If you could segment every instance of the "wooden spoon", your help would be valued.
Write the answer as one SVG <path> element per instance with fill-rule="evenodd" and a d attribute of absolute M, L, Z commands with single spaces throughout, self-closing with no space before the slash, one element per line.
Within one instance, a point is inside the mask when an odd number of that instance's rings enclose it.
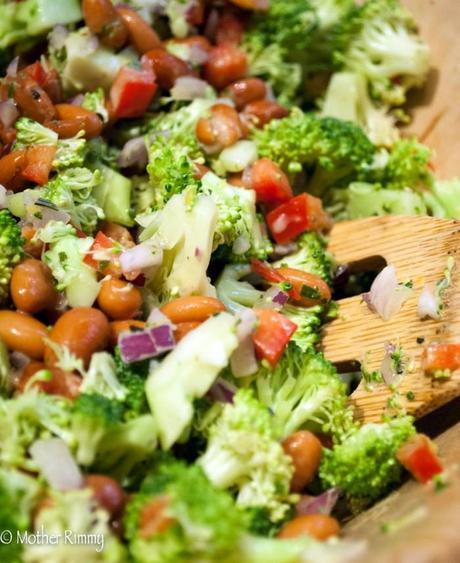
<path fill-rule="evenodd" d="M 460 221 L 427 217 L 385 216 L 335 224 L 331 234 L 329 248 L 339 263 L 391 264 L 395 266 L 399 282 L 412 281 L 414 290 L 399 312 L 387 322 L 370 310 L 360 295 L 339 301 L 339 317 L 325 327 L 323 341 L 324 353 L 329 360 L 337 364 L 348 364 L 352 362 L 365 362 L 367 371 L 379 370 L 385 353 L 384 348 L 385 343 L 399 344 L 404 352 L 410 357 L 412 368 L 402 379 L 398 385 L 398 399 L 407 412 L 418 417 L 433 410 L 460 395 L 460 371 L 455 373 L 448 379 L 436 379 L 423 373 L 421 365 L 422 354 L 426 345 L 433 342 L 460 342 L 460 293 L 456 287 L 460 279 L 460 262 L 454 266 L 451 284 L 444 294 L 446 306 L 441 320 L 420 320 L 417 314 L 417 304 L 424 285 L 442 279 L 447 265 L 448 256 L 455 258 L 460 245 Z M 362 380 L 351 396 L 357 418 L 363 421 L 380 421 L 382 416 L 387 410 L 387 403 L 393 392 L 383 383 L 373 385 L 371 391 Z"/>

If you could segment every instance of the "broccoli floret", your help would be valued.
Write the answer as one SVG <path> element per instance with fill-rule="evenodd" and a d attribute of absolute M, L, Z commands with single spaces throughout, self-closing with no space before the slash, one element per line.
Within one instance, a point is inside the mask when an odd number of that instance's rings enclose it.
<path fill-rule="evenodd" d="M 91 361 L 88 370 L 84 375 L 80 388 L 81 392 L 87 394 L 97 394 L 102 395 L 108 399 L 120 401 L 124 401 L 127 397 L 128 391 L 116 376 L 117 366 L 113 357 L 108 352 L 100 352 L 92 355 Z"/>
<path fill-rule="evenodd" d="M 223 245 L 231 249 L 227 257 L 238 262 L 247 262 L 249 257 L 256 257 L 264 260 L 272 250 L 271 244 L 267 237 L 263 235 L 256 211 L 256 196 L 255 191 L 233 186 L 211 172 L 209 172 L 203 176 L 201 189 L 203 193 L 210 196 L 216 202 L 218 213 L 217 227 L 214 237 L 214 250 Z"/>
<path fill-rule="evenodd" d="M 87 466 L 91 465 L 95 458 L 100 443 L 107 433 L 109 431 L 118 426 L 121 420 L 123 408 L 119 403 L 98 394 L 86 394 L 82 393 L 74 402 L 72 416 L 72 430 L 77 446 L 76 458 L 79 464 Z"/>
<path fill-rule="evenodd" d="M 326 241 L 320 234 L 313 232 L 303 234 L 295 241 L 298 246 L 298 250 L 293 253 L 282 258 L 273 264 L 274 267 L 285 267 L 299 269 L 303 271 L 317 275 L 330 285 L 332 282 L 332 276 L 334 265 L 332 255 L 326 250 Z"/>
<path fill-rule="evenodd" d="M 58 134 L 52 130 L 31 119 L 25 117 L 21 117 L 15 122 L 16 133 L 16 139 L 15 148 L 20 149 L 35 145 L 45 145 L 56 146 L 58 142 Z"/>
<path fill-rule="evenodd" d="M 89 92 L 85 93 L 84 98 L 82 103 L 82 107 L 97 114 L 105 124 L 109 121 L 109 114 L 105 104 L 105 94 L 103 88 L 99 88 L 93 92 Z"/>
<path fill-rule="evenodd" d="M 304 352 L 313 351 L 320 340 L 320 328 L 323 323 L 324 309 L 323 305 L 317 305 L 309 308 L 299 307 L 289 304 L 283 306 L 282 313 L 298 326 L 290 340 Z"/>
<path fill-rule="evenodd" d="M 353 413 L 347 406 L 346 386 L 340 379 L 334 366 L 324 358 L 323 354 L 311 351 L 304 353 L 299 347 L 290 345 L 275 368 L 267 367 L 262 363 L 256 375 L 252 377 L 251 386 L 254 390 L 257 398 L 273 413 L 274 423 L 283 439 L 301 428 L 331 433 L 336 438 L 341 436 L 352 424 Z"/>
<path fill-rule="evenodd" d="M 238 345 L 236 334 L 237 319 L 226 313 L 221 313 L 216 316 L 209 318 L 185 338 L 180 341 L 173 351 L 169 353 L 163 361 L 154 367 L 146 382 L 146 393 L 149 404 L 157 423 L 162 447 L 167 450 L 177 441 L 193 419 L 193 399 L 203 397 L 210 388 L 220 371 L 227 366 L 231 355 Z M 198 372 L 200 377 L 195 377 Z"/>
<path fill-rule="evenodd" d="M 340 23 L 335 31 L 336 35 L 335 60 L 337 64 L 365 76 L 369 82 L 373 96 L 389 105 L 402 105 L 406 99 L 406 92 L 411 88 L 423 84 L 429 68 L 429 49 L 417 34 L 414 21 L 409 13 L 403 8 L 398 0 L 368 0 L 361 5 L 354 7 Z"/>
<path fill-rule="evenodd" d="M 341 443 L 335 445 L 332 450 L 324 449 L 319 474 L 325 488 L 334 487 L 339 487 L 350 501 L 365 504 L 376 500 L 381 497 L 393 486 L 399 482 L 402 474 L 402 468 L 394 456 L 403 442 L 416 432 L 411 417 L 400 417 L 387 422 L 379 424 L 369 423 L 351 431 Z"/>
<path fill-rule="evenodd" d="M 133 496 L 126 509 L 124 523 L 127 537 L 130 542 L 130 551 L 135 560 L 141 563 L 184 563 L 188 561 L 213 561 L 224 560 L 233 553 L 244 530 L 244 519 L 235 506 L 231 497 L 227 492 L 215 490 L 208 481 L 200 468 L 196 466 L 188 467 L 181 462 L 174 460 L 163 460 L 158 463 L 142 484 L 138 493 Z M 151 532 L 139 528 L 142 514 L 155 504 L 168 515 L 164 529 Z M 157 515 L 161 520 L 161 512 Z"/>
<path fill-rule="evenodd" d="M 125 549 L 110 527 L 110 516 L 106 510 L 101 507 L 93 497 L 93 493 L 89 488 L 64 492 L 52 491 L 48 503 L 40 509 L 34 520 L 34 530 L 38 532 L 44 530 L 58 538 L 58 543 L 46 542 L 28 543 L 24 550 L 24 560 L 36 563 L 73 563 L 81 561 L 88 563 L 123 563 L 127 561 L 127 554 Z M 86 541 L 77 540 L 84 537 Z"/>
<path fill-rule="evenodd" d="M 148 412 L 148 406 L 145 391 L 145 381 L 148 375 L 149 369 L 149 360 L 128 364 L 124 363 L 121 358 L 119 348 L 117 347 L 114 354 L 115 368 L 115 374 L 118 380 L 125 390 L 126 394 L 123 402 L 126 408 L 124 416 L 126 420 Z"/>
<path fill-rule="evenodd" d="M 69 167 L 79 167 L 83 166 L 87 149 L 87 142 L 84 136 L 84 131 L 82 130 L 74 137 L 67 139 L 59 139 L 57 143 L 57 151 L 53 163 L 53 167 L 58 170 L 62 170 Z"/>
<path fill-rule="evenodd" d="M 7 298 L 9 294 L 9 284 L 14 266 L 21 260 L 24 255 L 24 240 L 22 236 L 20 228 L 11 214 L 8 210 L 0 210 L 0 303 L 4 302 Z"/>
<path fill-rule="evenodd" d="M 308 189 L 320 193 L 327 187 L 370 164 L 374 156 L 375 148 L 360 127 L 350 122 L 343 121 L 333 118 L 322 118 L 294 109 L 287 118 L 272 121 L 262 129 L 254 131 L 253 136 L 258 148 L 259 155 L 270 158 L 288 172 L 300 172 L 303 166 L 307 166 L 316 171 Z"/>
<path fill-rule="evenodd" d="M 278 438 L 270 411 L 261 403 L 255 399 L 251 390 L 242 389 L 236 393 L 232 404 L 226 404 L 220 416 L 210 428 L 208 445 L 204 454 L 199 458 L 198 462 L 213 485 L 219 488 L 237 488 L 237 505 L 244 507 L 261 507 L 269 512 L 271 521 L 276 522 L 284 519 L 292 500 L 289 494 L 289 486 L 293 471 L 291 459 L 285 455 Z"/>
<path fill-rule="evenodd" d="M 378 146 L 391 147 L 399 138 L 399 131 L 396 126 L 396 118 L 389 112 L 389 108 L 383 104 L 377 105 L 369 96 L 366 78 L 359 74 L 351 72 L 338 72 L 331 77 L 322 106 L 322 115 L 352 121 L 361 127 L 373 143 Z"/>
<path fill-rule="evenodd" d="M 137 417 L 115 426 L 105 434 L 104 438 L 98 445 L 94 467 L 100 472 L 109 474 L 121 481 L 130 481 L 135 473 L 137 467 L 145 462 L 151 457 L 157 446 L 157 426 L 154 417 L 149 414 L 145 414 Z"/>
<path fill-rule="evenodd" d="M 45 227 L 37 232 L 36 238 L 48 244 L 50 248 L 43 254 L 43 260 L 50 268 L 57 283 L 57 290 L 64 291 L 71 307 L 90 306 L 94 303 L 99 292 L 99 286 L 96 271 L 83 262 L 93 243 L 92 237 L 82 238 L 78 237 L 74 228 L 59 221 L 50 221 Z"/>
<path fill-rule="evenodd" d="M 149 149 L 149 162 L 147 169 L 153 189 L 154 209 L 162 209 L 172 196 L 181 193 L 188 188 L 199 188 L 200 182 L 194 176 L 192 164 L 187 155 L 182 152 L 172 145 L 168 144 L 165 138 L 161 136 L 154 140 Z"/>
<path fill-rule="evenodd" d="M 32 512 L 38 500 L 40 491 L 40 487 L 37 480 L 24 473 L 13 469 L 0 468 L 0 529 L 10 531 L 12 535 L 12 541 L 9 543 L 4 541 L 0 543 L 0 556 L 1 560 L 9 563 L 21 563 L 22 559 L 21 555 L 22 547 L 18 540 L 17 534 L 26 531 L 30 525 Z"/>
<path fill-rule="evenodd" d="M 67 444 L 72 444 L 73 440 L 70 428 L 71 413 L 70 402 L 64 398 L 37 392 L 36 390 L 30 390 L 10 399 L 0 398 L 0 461 L 6 465 L 33 471 L 37 468 L 27 454 L 27 450 L 34 440 L 51 434 L 63 439 Z"/>
<path fill-rule="evenodd" d="M 252 307 L 263 296 L 263 292 L 256 289 L 247 281 L 240 280 L 251 273 L 251 266 L 247 264 L 234 264 L 228 265 L 224 268 L 217 281 L 216 286 L 217 294 L 219 298 L 230 312 L 235 313 L 241 311 L 246 307 Z"/>

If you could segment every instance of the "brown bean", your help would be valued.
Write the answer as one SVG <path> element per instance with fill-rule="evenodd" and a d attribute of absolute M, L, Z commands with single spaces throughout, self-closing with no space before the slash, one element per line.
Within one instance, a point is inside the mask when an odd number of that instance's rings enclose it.
<path fill-rule="evenodd" d="M 154 48 L 161 47 L 161 40 L 157 34 L 148 23 L 144 20 L 140 14 L 133 9 L 126 6 L 118 6 L 116 9 L 118 13 L 121 17 L 126 27 L 128 34 L 128 40 L 136 50 L 141 55 Z"/>
<path fill-rule="evenodd" d="M 268 0 L 228 0 L 233 4 L 243 9 L 257 11 L 264 11 L 268 10 L 269 6 Z"/>
<path fill-rule="evenodd" d="M 144 55 L 143 60 L 150 64 L 155 74 L 158 84 L 160 88 L 169 90 L 173 87 L 175 82 L 179 77 L 192 74 L 192 71 L 187 63 L 162 48 L 156 48 L 149 51 Z"/>
<path fill-rule="evenodd" d="M 145 329 L 145 322 L 139 320 L 131 319 L 129 320 L 114 321 L 110 323 L 111 334 L 110 337 L 110 342 L 112 346 L 117 346 L 119 336 L 124 332 L 128 332 L 132 329 Z"/>
<path fill-rule="evenodd" d="M 248 69 L 247 58 L 244 52 L 231 45 L 222 45 L 213 48 L 209 53 L 209 57 L 204 66 L 204 77 L 210 84 L 218 89 L 223 89 L 231 83 L 242 78 L 246 75 Z"/>
<path fill-rule="evenodd" d="M 56 304 L 58 297 L 58 293 L 55 288 L 51 271 L 44 263 L 39 260 L 32 258 L 25 260 L 16 266 L 13 271 L 11 280 L 10 291 L 13 302 L 18 309 L 30 314 L 34 314 L 52 307 Z"/>
<path fill-rule="evenodd" d="M 178 342 L 184 338 L 187 334 L 202 324 L 198 321 L 192 321 L 190 322 L 182 322 L 177 324 L 174 333 L 174 337 L 176 342 Z"/>
<path fill-rule="evenodd" d="M 32 359 L 39 360 L 43 359 L 44 349 L 44 338 L 48 336 L 48 332 L 45 325 L 32 317 L 26 314 L 16 311 L 4 310 L 0 312 L 0 337 L 5 343 L 10 350 L 23 353 Z"/>
<path fill-rule="evenodd" d="M 254 101 L 246 105 L 243 113 L 256 127 L 261 128 L 274 119 L 280 119 L 288 116 L 290 111 L 276 102 L 269 100 L 261 100 Z"/>
<path fill-rule="evenodd" d="M 62 396 L 72 400 L 76 398 L 80 393 L 80 387 L 82 378 L 77 374 L 67 372 L 55 367 L 50 368 L 39 362 L 32 362 L 25 367 L 22 373 L 17 387 L 19 392 L 24 392 L 29 386 L 40 390 L 48 394 Z M 51 379 L 47 380 L 37 380 L 31 383 L 28 382 L 37 372 L 46 369 L 51 373 Z"/>
<path fill-rule="evenodd" d="M 110 335 L 110 328 L 109 323 L 105 315 L 100 311 L 94 308 L 84 307 L 79 307 L 66 312 L 56 322 L 49 335 L 50 340 L 61 346 L 66 346 L 72 354 L 82 359 L 87 368 L 93 353 L 103 350 L 107 347 Z M 54 352 L 48 347 L 45 348 L 45 362 L 47 366 L 53 366 L 56 360 Z"/>
<path fill-rule="evenodd" d="M 132 318 L 138 313 L 142 304 L 142 296 L 140 290 L 136 287 L 125 281 L 113 278 L 102 282 L 97 301 L 99 306 L 104 313 L 111 318 L 115 320 L 124 320 Z"/>
<path fill-rule="evenodd" d="M 92 490 L 93 497 L 100 506 L 106 510 L 112 518 L 118 516 L 123 510 L 126 499 L 125 493 L 119 482 L 112 478 L 104 475 L 90 474 L 85 477 L 85 486 Z"/>
<path fill-rule="evenodd" d="M 21 230 L 21 234 L 25 241 L 24 247 L 24 251 L 26 255 L 31 256 L 35 258 L 40 259 L 44 246 L 43 242 L 38 240 L 34 241 L 33 239 L 36 233 L 36 229 L 31 225 L 24 225 Z"/>
<path fill-rule="evenodd" d="M 103 123 L 97 114 L 82 107 L 71 104 L 58 104 L 55 106 L 57 114 L 59 120 L 68 121 L 81 120 L 83 124 L 83 129 L 87 138 L 93 138 L 99 136 L 103 127 Z"/>
<path fill-rule="evenodd" d="M 242 79 L 232 83 L 228 88 L 229 95 L 234 102 L 237 109 L 239 110 L 248 104 L 255 101 L 260 100 L 265 98 L 267 93 L 267 88 L 265 82 L 258 78 L 249 78 L 245 79 Z"/>
<path fill-rule="evenodd" d="M 223 303 L 217 299 L 212 297 L 196 296 L 180 297 L 172 301 L 161 307 L 161 312 L 169 318 L 173 324 L 196 322 L 201 322 L 215 314 L 225 311 L 225 307 Z"/>
<path fill-rule="evenodd" d="M 27 161 L 26 157 L 27 151 L 23 149 L 16 150 L 4 156 L 0 160 L 0 184 L 9 189 L 16 191 L 15 187 L 17 187 L 17 179 L 20 175 L 21 171 L 25 168 Z"/>
<path fill-rule="evenodd" d="M 330 516 L 323 514 L 309 514 L 295 517 L 284 525 L 277 537 L 281 539 L 286 539 L 297 538 L 303 536 L 308 536 L 316 539 L 322 541 L 339 534 L 340 530 L 340 526 L 337 520 Z"/>
<path fill-rule="evenodd" d="M 208 152 L 218 152 L 224 148 L 232 145 L 246 135 L 237 111 L 233 108 L 226 104 L 215 104 L 210 109 L 208 117 L 201 117 L 198 121 L 196 127 L 196 134 L 198 139 L 202 144 L 207 145 Z"/>
<path fill-rule="evenodd" d="M 113 240 L 118 242 L 125 248 L 129 248 L 135 245 L 133 238 L 131 234 L 127 228 L 120 225 L 116 223 L 108 221 L 104 221 L 100 224 L 99 228 L 105 235 Z"/>
<path fill-rule="evenodd" d="M 308 431 L 299 431 L 292 434 L 282 442 L 283 448 L 285 453 L 291 457 L 294 467 L 294 473 L 291 480 L 291 492 L 301 492 L 313 479 L 318 469 L 320 463 L 322 447 L 320 440 L 312 433 Z"/>
<path fill-rule="evenodd" d="M 110 0 L 82 0 L 82 9 L 85 22 L 91 32 L 99 36 L 102 42 L 109 47 L 116 49 L 121 48 L 126 42 L 128 38 L 128 31 L 123 20 L 115 8 Z"/>
<path fill-rule="evenodd" d="M 236 15 L 233 11 L 225 10 L 219 19 L 216 32 L 215 42 L 218 46 L 227 45 L 236 46 L 241 43 L 244 35 L 244 27 L 241 17 Z"/>
<path fill-rule="evenodd" d="M 48 94 L 33 80 L 29 78 L 18 79 L 14 92 L 14 99 L 23 115 L 41 123 L 55 118 L 56 114 L 55 108 Z"/>

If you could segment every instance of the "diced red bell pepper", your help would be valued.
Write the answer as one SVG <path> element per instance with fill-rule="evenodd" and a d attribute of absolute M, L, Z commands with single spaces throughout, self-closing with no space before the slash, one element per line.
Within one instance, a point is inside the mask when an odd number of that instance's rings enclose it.
<path fill-rule="evenodd" d="M 428 436 L 419 433 L 408 439 L 399 449 L 396 455 L 397 460 L 408 470 L 417 481 L 424 483 L 430 480 L 443 471 L 443 466 L 441 461 L 437 454 L 435 445 Z"/>
<path fill-rule="evenodd" d="M 96 235 L 93 243 L 88 253 L 84 259 L 85 263 L 99 272 L 104 275 L 110 275 L 117 278 L 121 276 L 121 270 L 116 260 L 117 253 L 115 252 L 116 244 L 113 240 L 105 235 L 101 230 Z M 104 259 L 98 259 L 97 254 L 98 252 L 104 255 Z"/>
<path fill-rule="evenodd" d="M 48 182 L 49 176 L 56 153 L 56 146 L 40 145 L 36 145 L 27 149 L 26 158 L 26 164 L 21 173 L 22 177 L 29 181 L 33 182 L 39 185 L 43 185 Z"/>
<path fill-rule="evenodd" d="M 293 198 L 277 207 L 267 214 L 266 219 L 271 233 L 276 242 L 280 244 L 284 244 L 294 240 L 301 234 L 308 230 L 320 231 L 325 230 L 330 227 L 330 220 L 328 215 L 324 212 L 320 199 L 305 193 L 303 193 Z"/>
<path fill-rule="evenodd" d="M 150 69 L 145 68 L 138 70 L 127 67 L 122 67 L 119 71 L 111 88 L 110 95 L 110 99 L 114 116 L 118 118 L 130 118 L 141 117 L 146 111 L 152 101 L 157 89 L 154 72 Z"/>
<path fill-rule="evenodd" d="M 297 329 L 297 325 L 277 311 L 270 309 L 256 309 L 255 312 L 258 318 L 259 323 L 252 336 L 257 356 L 261 359 L 266 359 L 273 367 L 277 364 L 290 340 L 291 337 Z"/>
<path fill-rule="evenodd" d="M 454 343 L 450 344 L 432 343 L 427 346 L 424 352 L 423 361 L 423 367 L 426 372 L 431 373 L 438 371 L 447 370 L 453 371 L 460 368 L 460 344 L 456 344 Z"/>
<path fill-rule="evenodd" d="M 34 63 L 29 65 L 22 70 L 20 74 L 25 74 L 34 80 L 39 86 L 43 86 L 46 79 L 47 74 L 41 63 L 38 60 Z"/>
<path fill-rule="evenodd" d="M 284 173 L 274 162 L 267 158 L 263 158 L 254 162 L 248 172 L 244 175 L 243 180 L 248 188 L 254 189 L 256 193 L 257 202 L 275 206 L 285 202 L 294 196 L 288 178 Z"/>
<path fill-rule="evenodd" d="M 257 259 L 251 259 L 251 267 L 252 271 L 256 273 L 269 283 L 274 284 L 288 284 L 291 288 L 286 290 L 289 295 L 293 300 L 298 301 L 302 299 L 300 294 L 297 289 L 293 287 L 289 280 L 280 273 L 266 262 L 261 261 Z"/>

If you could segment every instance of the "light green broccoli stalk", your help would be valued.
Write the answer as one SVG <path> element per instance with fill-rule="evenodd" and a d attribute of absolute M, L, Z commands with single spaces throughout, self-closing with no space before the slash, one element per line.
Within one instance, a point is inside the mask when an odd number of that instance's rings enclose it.
<path fill-rule="evenodd" d="M 281 445 L 269 410 L 261 403 L 256 400 L 251 390 L 239 390 L 234 397 L 232 404 L 226 404 L 220 416 L 209 430 L 209 440 L 205 453 L 199 458 L 198 463 L 216 488 L 237 488 L 237 504 L 242 507 L 258 507 L 266 509 L 272 521 L 277 522 L 283 520 L 293 499 L 289 496 L 289 486 L 293 471 L 291 459 L 285 455 Z"/>
<path fill-rule="evenodd" d="M 91 361 L 88 370 L 84 375 L 80 388 L 81 392 L 87 394 L 97 394 L 102 395 L 108 399 L 113 400 L 122 401 L 126 398 L 128 391 L 119 381 L 116 374 L 117 367 L 113 356 L 106 352 L 99 352 L 92 355 Z"/>
<path fill-rule="evenodd" d="M 326 250 L 327 242 L 320 234 L 313 232 L 301 234 L 296 241 L 298 249 L 291 254 L 284 257 L 273 263 L 273 267 L 285 267 L 298 269 L 308 273 L 314 274 L 320 277 L 330 285 L 332 282 L 332 277 L 334 266 L 333 256 Z"/>
<path fill-rule="evenodd" d="M 366 78 L 358 73 L 348 72 L 337 72 L 331 78 L 322 105 L 322 115 L 354 122 L 362 128 L 373 143 L 378 146 L 391 147 L 399 138 L 399 131 L 396 126 L 396 117 L 390 113 L 389 107 L 383 104 L 377 105 L 369 96 Z"/>
<path fill-rule="evenodd" d="M 92 464 L 96 456 L 99 445 L 104 438 L 107 432 L 118 426 L 121 420 L 123 410 L 121 405 L 117 402 L 98 394 L 80 394 L 73 404 L 72 417 L 72 430 L 77 446 L 76 458 L 79 464 L 87 466 Z"/>
<path fill-rule="evenodd" d="M 94 303 L 99 291 L 96 271 L 83 262 L 93 243 L 92 237 L 78 238 L 74 228 L 59 221 L 51 221 L 36 233 L 36 238 L 48 244 L 50 248 L 43 254 L 43 261 L 49 266 L 56 281 L 58 290 L 64 291 L 71 307 L 90 306 Z"/>
<path fill-rule="evenodd" d="M 353 429 L 340 443 L 335 445 L 332 450 L 324 449 L 319 474 L 324 488 L 339 487 L 352 505 L 363 507 L 383 496 L 389 489 L 400 481 L 402 474 L 402 467 L 396 459 L 395 455 L 400 446 L 411 436 L 416 432 L 411 418 L 404 416 L 379 424 L 373 423 L 365 424 L 358 428 Z"/>
<path fill-rule="evenodd" d="M 18 533 L 23 533 L 29 528 L 32 518 L 32 512 L 38 502 L 40 493 L 40 485 L 38 481 L 25 473 L 9 468 L 0 468 L 0 526 L 1 530 L 8 530 L 12 535 L 12 541 L 9 543 L 4 541 L 0 543 L 0 557 L 2 561 L 14 563 L 22 561 L 21 553 L 23 548 L 18 540 Z"/>
<path fill-rule="evenodd" d="M 353 413 L 347 405 L 346 387 L 339 377 L 333 365 L 325 359 L 321 353 L 312 352 L 304 353 L 298 346 L 289 346 L 287 350 L 275 368 L 269 368 L 262 364 L 256 375 L 252 377 L 252 386 L 259 401 L 273 413 L 274 423 L 280 435 L 284 438 L 301 428 L 330 433 L 336 438 L 342 436 L 352 424 Z"/>
<path fill-rule="evenodd" d="M 157 426 L 154 418 L 149 414 L 144 414 L 115 426 L 105 434 L 103 439 L 98 446 L 94 466 L 99 472 L 110 475 L 123 482 L 129 482 L 136 474 L 137 468 L 149 459 L 155 451 L 157 444 Z"/>
<path fill-rule="evenodd" d="M 440 180 L 434 180 L 431 191 L 423 193 L 423 197 L 432 215 L 439 217 L 445 217 L 449 218 L 460 219 L 460 178 L 452 178 L 454 179 L 444 181 Z"/>
<path fill-rule="evenodd" d="M 92 92 L 86 92 L 82 103 L 82 107 L 97 114 L 105 124 L 109 121 L 109 114 L 105 104 L 105 94 L 103 88 L 99 88 Z"/>
<path fill-rule="evenodd" d="M 204 397 L 221 370 L 228 365 L 232 352 L 237 348 L 238 342 L 236 335 L 237 319 L 226 312 L 208 319 L 178 343 L 175 349 L 160 363 L 151 372 L 146 383 L 146 392 L 148 401 L 157 423 L 161 444 L 164 449 L 169 449 L 181 436 L 193 420 L 193 399 Z M 200 376 L 196 377 L 197 372 Z"/>
<path fill-rule="evenodd" d="M 21 260 L 24 255 L 24 240 L 21 234 L 21 230 L 12 215 L 8 210 L 0 210 L 0 303 L 4 302 L 7 298 L 9 294 L 9 284 L 14 266 Z"/>
<path fill-rule="evenodd" d="M 39 393 L 35 390 L 30 390 L 10 399 L 0 398 L 0 461 L 6 465 L 34 471 L 36 467 L 34 462 L 29 458 L 27 452 L 29 447 L 36 439 L 53 435 L 59 437 L 69 444 L 74 443 L 70 428 L 71 412 L 71 405 L 69 401 L 61 397 Z"/>
<path fill-rule="evenodd" d="M 225 266 L 216 283 L 216 290 L 219 298 L 230 312 L 235 313 L 242 311 L 246 307 L 252 307 L 263 296 L 263 292 L 253 287 L 249 282 L 240 280 L 252 272 L 250 264 L 233 264 Z"/>
<path fill-rule="evenodd" d="M 346 68 L 359 73 L 366 77 L 370 84 L 373 96 L 389 105 L 402 105 L 406 99 L 406 94 L 409 89 L 424 83 L 429 67 L 429 49 L 417 33 L 415 22 L 398 0 L 368 0 L 353 9 L 343 18 L 336 31 L 336 45 L 335 56 L 336 62 Z"/>
<path fill-rule="evenodd" d="M 45 542 L 29 543 L 24 550 L 24 561 L 36 563 L 76 563 L 80 561 L 87 563 L 123 563 L 128 560 L 126 551 L 110 527 L 110 517 L 107 511 L 99 506 L 93 497 L 93 493 L 89 488 L 64 492 L 51 491 L 50 502 L 40 509 L 34 520 L 34 530 L 38 531 L 43 530 L 60 538 L 58 543 Z M 79 539 L 84 537 L 86 541 Z"/>
<path fill-rule="evenodd" d="M 217 491 L 208 481 L 200 468 L 196 466 L 187 467 L 181 462 L 171 459 L 160 461 L 142 483 L 139 492 L 133 496 L 125 511 L 124 525 L 132 556 L 138 563 L 175 563 L 181 561 L 219 561 L 224 560 L 233 553 L 244 530 L 244 520 L 241 514 L 236 508 L 230 495 L 223 491 Z M 165 512 L 169 521 L 160 531 L 153 532 L 140 528 L 141 517 L 144 512 L 148 513 L 148 507 L 156 505 Z"/>
<path fill-rule="evenodd" d="M 19 149 L 26 148 L 29 146 L 39 145 L 56 146 L 58 142 L 58 134 L 52 130 L 29 118 L 21 117 L 15 122 L 16 136 L 15 148 Z"/>

